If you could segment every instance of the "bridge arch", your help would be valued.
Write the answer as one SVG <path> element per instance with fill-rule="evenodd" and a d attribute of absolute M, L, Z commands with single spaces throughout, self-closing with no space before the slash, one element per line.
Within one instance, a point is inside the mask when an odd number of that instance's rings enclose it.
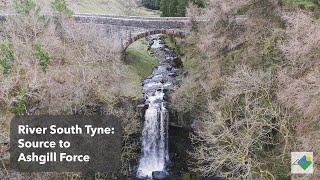
<path fill-rule="evenodd" d="M 151 35 L 161 34 L 168 35 L 173 35 L 175 37 L 184 38 L 186 36 L 186 32 L 180 30 L 172 29 L 163 29 L 159 30 L 153 30 L 141 33 L 138 34 L 132 37 L 131 37 L 123 43 L 123 52 L 127 51 L 126 50 L 131 44 L 140 39 Z"/>

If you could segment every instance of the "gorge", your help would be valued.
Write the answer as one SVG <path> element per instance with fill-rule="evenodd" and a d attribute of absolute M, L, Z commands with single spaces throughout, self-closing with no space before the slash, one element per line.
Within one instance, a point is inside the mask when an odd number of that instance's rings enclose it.
<path fill-rule="evenodd" d="M 145 120 L 141 138 L 142 142 L 142 154 L 140 158 L 137 173 L 137 177 L 145 179 L 151 179 L 157 177 L 157 179 L 163 178 L 168 175 L 168 171 L 167 167 L 170 162 L 168 143 L 168 133 L 169 115 L 167 107 L 166 95 L 172 91 L 175 83 L 174 77 L 181 72 L 181 68 L 179 67 L 178 58 L 174 51 L 168 48 L 164 41 L 163 36 L 159 35 L 155 35 L 147 38 L 151 45 L 151 51 L 155 54 L 160 64 L 154 69 L 152 75 L 143 81 L 143 92 L 146 104 L 148 108 L 145 112 Z"/>

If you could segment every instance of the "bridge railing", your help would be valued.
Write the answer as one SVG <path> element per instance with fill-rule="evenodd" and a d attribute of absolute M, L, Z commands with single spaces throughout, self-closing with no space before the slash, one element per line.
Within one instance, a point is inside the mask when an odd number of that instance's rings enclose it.
<path fill-rule="evenodd" d="M 147 16 L 130 16 L 112 15 L 103 14 L 93 13 L 79 13 L 72 15 L 76 17 L 82 17 L 80 16 L 87 17 L 97 17 L 106 18 L 123 19 L 131 19 L 138 20 L 136 19 L 147 20 L 173 20 L 182 21 L 191 19 L 188 17 L 165 17 Z"/>
<path fill-rule="evenodd" d="M 135 27 L 144 28 L 151 29 L 149 28 L 156 29 L 168 29 L 183 28 L 187 28 L 191 21 L 191 18 L 187 17 L 152 17 L 130 16 L 117 16 L 101 14 L 88 14 L 85 13 L 81 14 L 75 14 L 72 16 L 77 22 L 82 23 L 105 24 L 105 25 L 120 26 Z M 19 16 L 16 14 L 0 14 L 0 20 L 4 21 L 8 16 Z M 207 21 L 206 19 L 199 17 L 195 19 L 198 22 L 202 22 Z M 52 17 L 55 15 L 53 14 L 47 14 L 44 16 Z"/>
<path fill-rule="evenodd" d="M 189 21 L 190 19 L 190 17 L 163 17 L 145 16 L 129 16 L 111 15 L 104 14 L 90 13 L 78 13 L 73 15 L 74 18 L 79 18 L 83 17 L 92 18 L 106 18 L 110 19 L 127 20 L 142 20 L 153 21 L 151 20 L 158 21 Z M 0 13 L 0 20 L 5 20 L 6 18 L 7 17 L 11 16 L 15 16 L 18 14 L 10 13 L 11 14 Z M 197 16 L 196 21 L 207 21 L 207 19 L 202 17 L 198 17 Z M 44 15 L 47 16 L 55 16 L 51 13 L 48 13 Z"/>

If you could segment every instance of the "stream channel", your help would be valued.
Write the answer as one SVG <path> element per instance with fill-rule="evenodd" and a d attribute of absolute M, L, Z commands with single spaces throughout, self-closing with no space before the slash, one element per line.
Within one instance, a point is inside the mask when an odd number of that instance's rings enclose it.
<path fill-rule="evenodd" d="M 143 80 L 143 89 L 142 87 L 143 94 L 147 108 L 144 117 L 144 123 L 141 140 L 142 142 L 142 146 L 141 155 L 138 164 L 136 175 L 138 179 L 168 179 L 170 175 L 169 174 L 168 166 L 170 162 L 168 142 L 169 138 L 169 119 L 170 121 L 169 113 L 167 109 L 167 97 L 173 90 L 176 83 L 175 77 L 182 73 L 181 62 L 176 53 L 165 44 L 164 37 L 163 35 L 155 35 L 146 38 L 149 43 L 151 53 L 153 53 L 158 60 L 158 66 L 155 68 L 150 76 Z"/>

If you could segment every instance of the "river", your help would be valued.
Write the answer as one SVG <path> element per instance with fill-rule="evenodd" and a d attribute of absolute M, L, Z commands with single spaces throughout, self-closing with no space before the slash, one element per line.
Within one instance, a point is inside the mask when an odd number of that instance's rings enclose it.
<path fill-rule="evenodd" d="M 139 162 L 137 172 L 137 177 L 144 179 L 163 179 L 169 175 L 168 170 L 168 164 L 170 163 L 168 143 L 168 133 L 169 115 L 167 107 L 166 95 L 172 91 L 175 83 L 174 78 L 180 70 L 178 67 L 179 64 L 177 55 L 165 44 L 163 35 L 155 35 L 147 38 L 151 46 L 150 51 L 154 53 L 160 63 L 153 71 L 151 75 L 143 81 L 143 91 L 145 103 L 148 107 L 145 112 L 145 116 L 144 126 L 141 139 L 142 143 L 142 153 Z"/>

